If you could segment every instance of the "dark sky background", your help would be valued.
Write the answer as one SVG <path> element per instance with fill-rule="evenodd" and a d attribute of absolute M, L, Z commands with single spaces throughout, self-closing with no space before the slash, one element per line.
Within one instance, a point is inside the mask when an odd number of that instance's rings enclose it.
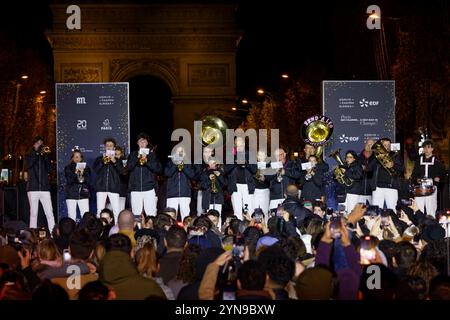
<path fill-rule="evenodd" d="M 295 1 L 289 0 L 263 1 L 210 1 L 196 1 L 200 6 L 202 2 L 236 3 L 238 7 L 236 19 L 243 36 L 237 51 L 237 93 L 241 96 L 252 95 L 259 86 L 275 90 L 280 80 L 280 73 L 286 72 L 295 77 L 300 76 L 307 69 L 317 65 L 324 69 L 329 78 L 374 78 L 373 58 L 365 25 L 367 2 L 354 0 L 342 1 Z M 46 57 L 51 65 L 51 51 L 46 42 L 42 30 L 52 27 L 51 3 L 65 1 L 48 1 L 43 0 L 30 3 L 15 2 L 4 7 L 1 25 L 3 30 L 8 29 L 11 36 L 17 39 L 19 45 L 36 47 L 41 54 Z M 76 4 L 91 3 L 132 3 L 132 1 L 117 1 L 77 1 Z M 191 3 L 191 1 L 162 1 L 166 3 Z M 146 0 L 138 3 L 158 3 Z M 383 2 L 383 10 L 390 10 Z M 380 2 L 384 1 L 371 1 L 370 4 Z"/>

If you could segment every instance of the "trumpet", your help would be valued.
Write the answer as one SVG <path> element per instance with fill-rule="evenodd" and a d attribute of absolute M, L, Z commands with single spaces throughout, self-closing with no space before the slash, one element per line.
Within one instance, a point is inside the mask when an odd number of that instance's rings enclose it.
<path fill-rule="evenodd" d="M 278 169 L 276 178 L 279 183 L 283 180 L 282 171 L 282 169 Z"/>
<path fill-rule="evenodd" d="M 262 180 L 263 182 L 265 178 L 263 173 L 262 173 L 261 169 L 257 169 L 257 171 L 255 175 L 254 176 L 255 179 L 262 182 Z"/>
<path fill-rule="evenodd" d="M 49 146 L 47 146 L 43 145 L 42 147 L 41 145 L 41 155 L 45 155 L 51 153 L 51 150 Z"/>
<path fill-rule="evenodd" d="M 334 158 L 338 164 L 339 165 L 334 167 L 333 172 L 334 176 L 338 183 L 347 186 L 351 186 L 353 183 L 353 179 L 345 177 L 345 174 L 342 168 L 344 164 L 340 156 L 340 148 L 337 149 L 328 156 Z"/>
<path fill-rule="evenodd" d="M 107 165 L 108 164 L 112 161 L 111 160 L 109 156 L 104 156 L 103 159 L 103 164 Z"/>
<path fill-rule="evenodd" d="M 181 161 L 177 164 L 177 168 L 179 172 L 183 171 L 184 167 L 184 163 L 185 162 Z"/>
<path fill-rule="evenodd" d="M 80 170 L 76 170 L 77 179 L 80 184 L 84 183 L 85 179 L 83 173 L 84 172 Z"/>
<path fill-rule="evenodd" d="M 217 176 L 214 173 L 213 175 L 214 176 L 210 178 L 211 182 L 211 193 L 216 194 L 218 193 Z"/>
<path fill-rule="evenodd" d="M 144 154 L 140 154 L 139 157 L 139 165 L 144 166 L 147 161 L 147 156 Z"/>

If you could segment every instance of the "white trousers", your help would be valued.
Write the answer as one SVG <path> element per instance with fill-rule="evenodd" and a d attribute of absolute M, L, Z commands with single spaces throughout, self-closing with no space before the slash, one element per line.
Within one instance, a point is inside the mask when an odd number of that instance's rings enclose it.
<path fill-rule="evenodd" d="M 360 199 L 359 202 L 366 204 L 368 202 L 371 206 L 372 202 L 372 196 L 370 195 L 360 195 Z"/>
<path fill-rule="evenodd" d="M 189 216 L 190 212 L 190 206 L 191 198 L 187 197 L 176 197 L 174 198 L 167 198 L 166 204 L 168 208 L 169 207 L 173 208 L 178 211 L 178 207 L 180 208 L 181 222 L 187 216 Z"/>
<path fill-rule="evenodd" d="M 378 187 L 373 191 L 372 196 L 372 204 L 377 206 L 381 209 L 385 208 L 384 207 L 384 202 L 386 202 L 386 208 L 389 209 L 395 210 L 397 204 L 398 198 L 398 190 L 389 188 L 382 188 Z"/>
<path fill-rule="evenodd" d="M 106 201 L 108 197 L 115 219 L 116 224 L 118 220 L 118 216 L 120 212 L 120 208 L 119 193 L 103 192 L 97 192 L 96 194 L 97 206 L 97 215 L 99 216 L 102 209 L 106 208 Z"/>
<path fill-rule="evenodd" d="M 345 206 L 346 210 L 344 210 L 348 213 L 350 213 L 358 202 L 360 202 L 360 195 L 354 194 L 348 194 L 346 195 Z"/>
<path fill-rule="evenodd" d="M 269 209 L 277 209 L 279 204 L 283 203 L 285 199 L 283 198 L 284 199 L 280 199 L 270 200 Z"/>
<path fill-rule="evenodd" d="M 254 208 L 260 208 L 264 213 L 265 217 L 267 217 L 268 216 L 270 199 L 270 191 L 267 187 L 267 189 L 255 189 L 253 200 Z"/>
<path fill-rule="evenodd" d="M 37 228 L 38 211 L 39 207 L 39 201 L 41 202 L 47 219 L 48 228 L 51 234 L 53 230 L 55 223 L 52 205 L 50 191 L 29 191 L 27 193 L 29 201 L 30 209 L 30 223 L 29 228 Z"/>
<path fill-rule="evenodd" d="M 243 210 L 246 204 L 250 215 L 253 213 L 253 195 L 249 194 L 248 188 L 248 184 L 237 184 L 237 191 L 232 193 L 231 196 L 231 200 L 234 213 L 237 217 L 242 219 Z"/>
<path fill-rule="evenodd" d="M 435 215 L 437 208 L 437 187 L 434 193 L 429 196 L 415 197 L 415 201 L 417 205 L 418 209 L 425 213 L 425 207 L 426 209 L 427 216 L 428 215 L 436 216 Z"/>
<path fill-rule="evenodd" d="M 156 194 L 154 188 L 153 190 L 138 192 L 140 191 L 135 191 L 131 192 L 131 203 L 132 211 L 135 216 L 140 216 L 144 208 L 146 214 L 149 215 L 155 216 L 157 211 L 157 199 Z"/>
<path fill-rule="evenodd" d="M 200 190 L 198 190 L 197 197 L 197 215 L 201 215 L 199 214 L 203 213 L 202 204 L 202 191 Z"/>
<path fill-rule="evenodd" d="M 75 221 L 77 221 L 77 204 L 80 212 L 80 217 L 82 217 L 85 213 L 89 211 L 89 199 L 82 199 L 78 200 L 74 199 L 66 199 L 66 203 L 68 212 L 68 217 Z"/>

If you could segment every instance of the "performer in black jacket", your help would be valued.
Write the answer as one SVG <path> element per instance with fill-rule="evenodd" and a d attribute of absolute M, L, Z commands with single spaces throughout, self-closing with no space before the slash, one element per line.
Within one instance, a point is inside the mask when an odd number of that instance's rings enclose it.
<path fill-rule="evenodd" d="M 27 192 L 30 208 L 30 228 L 37 228 L 37 224 L 39 201 L 41 202 L 46 216 L 49 231 L 52 232 L 55 225 L 50 192 L 49 175 L 51 168 L 51 162 L 49 158 L 49 149 L 44 146 L 44 142 L 42 137 L 36 137 L 33 142 L 33 151 L 25 157 L 25 161 L 28 173 Z"/>
<path fill-rule="evenodd" d="M 372 194 L 371 181 L 373 172 L 368 171 L 368 166 L 369 162 L 371 162 L 374 157 L 374 153 L 372 149 L 371 149 L 374 143 L 374 140 L 369 138 L 365 143 L 365 147 L 361 152 L 358 158 L 358 160 L 362 166 L 363 170 L 363 179 L 361 183 L 361 189 L 360 202 L 364 203 L 364 204 L 368 202 L 370 205 L 372 202 Z"/>
<path fill-rule="evenodd" d="M 140 149 L 137 151 L 131 152 L 127 161 L 127 166 L 129 174 L 129 190 L 131 193 L 131 205 L 134 216 L 140 216 L 144 208 L 147 215 L 156 215 L 157 207 L 157 199 L 155 190 L 157 187 L 157 183 L 156 176 L 162 173 L 162 166 L 156 155 L 152 146 L 149 146 L 149 136 L 145 133 L 140 133 L 137 138 L 137 143 Z M 149 149 L 148 155 L 145 149 Z"/>
<path fill-rule="evenodd" d="M 203 191 L 201 185 L 201 177 L 204 169 L 208 167 L 208 162 L 211 157 L 212 157 L 213 153 L 213 149 L 209 146 L 205 146 L 204 148 L 203 146 L 202 156 L 202 160 L 203 160 L 201 164 L 194 164 L 195 177 L 194 180 L 195 184 L 198 185 L 196 199 L 197 197 L 197 215 L 204 213 L 202 203 L 202 199 Z"/>
<path fill-rule="evenodd" d="M 255 186 L 255 190 L 253 200 L 254 209 L 260 208 L 264 214 L 265 220 L 267 223 L 268 218 L 270 198 L 270 191 L 269 189 L 270 183 L 266 176 L 266 172 L 270 166 L 266 161 L 267 160 L 266 151 L 260 150 L 257 155 L 258 166 L 256 174 L 253 177 Z"/>
<path fill-rule="evenodd" d="M 374 157 L 368 165 L 368 171 L 373 173 L 372 186 L 373 191 L 372 196 L 372 204 L 384 209 L 384 205 L 386 202 L 386 208 L 389 209 L 395 210 L 398 199 L 398 190 L 400 187 L 399 176 L 403 175 L 404 171 L 404 167 L 402 162 L 398 153 L 391 152 L 391 141 L 387 138 L 382 138 L 380 141 L 386 150 L 392 160 L 387 163 L 387 169 L 381 165 L 379 161 Z M 388 169 L 389 169 L 393 172 L 389 173 Z"/>
<path fill-rule="evenodd" d="M 416 196 L 415 201 L 417 206 L 420 211 L 425 212 L 426 207 L 426 213 L 434 216 L 437 209 L 437 195 L 439 183 L 444 175 L 444 168 L 439 160 L 433 155 L 434 147 L 434 142 L 431 140 L 425 140 L 422 144 L 423 150 L 423 154 L 416 159 L 414 168 L 411 176 L 413 184 L 420 184 L 420 179 L 431 179 L 434 186 L 434 192 L 428 196 Z"/>
<path fill-rule="evenodd" d="M 323 180 L 323 174 L 322 167 L 318 163 L 317 156 L 311 154 L 308 159 L 311 164 L 311 169 L 301 171 L 300 182 L 302 186 L 301 200 L 306 201 L 315 202 L 316 200 L 321 201 L 324 195 Z"/>
<path fill-rule="evenodd" d="M 202 211 L 206 212 L 210 209 L 216 210 L 221 213 L 224 202 L 224 194 L 223 189 L 226 184 L 226 179 L 223 168 L 219 165 L 218 165 L 214 159 L 210 159 L 207 167 L 203 171 L 201 175 L 201 187 L 203 192 L 202 197 Z"/>
<path fill-rule="evenodd" d="M 225 165 L 225 172 L 227 175 L 227 182 L 228 190 L 231 194 L 231 200 L 234 213 L 238 218 L 242 218 L 243 211 L 246 207 L 249 214 L 253 212 L 253 195 L 255 190 L 255 186 L 253 177 L 257 170 L 257 164 L 249 164 L 249 155 L 248 150 L 245 150 L 245 140 L 238 136 L 235 141 L 236 158 L 234 164 L 229 164 Z M 239 153 L 244 158 L 240 164 L 239 162 Z"/>
<path fill-rule="evenodd" d="M 171 155 L 172 159 L 166 164 L 164 175 L 168 177 L 167 186 L 167 198 L 166 205 L 178 211 L 178 207 L 181 215 L 181 221 L 190 214 L 191 190 L 191 179 L 195 179 L 195 173 L 193 165 L 184 163 L 185 152 L 183 147 L 179 147 L 175 150 L 175 154 Z"/>
<path fill-rule="evenodd" d="M 115 154 L 116 141 L 112 138 L 107 138 L 104 140 L 105 152 L 103 155 L 96 158 L 94 162 L 93 168 L 96 174 L 96 180 L 95 185 L 97 205 L 97 213 L 99 216 L 101 212 L 106 206 L 106 201 L 108 197 L 116 221 L 117 221 L 120 210 L 120 203 L 119 199 L 120 187 L 120 175 L 123 170 L 123 166 L 122 162 L 116 159 Z"/>
<path fill-rule="evenodd" d="M 278 207 L 285 199 L 284 195 L 288 185 L 295 184 L 296 180 L 300 178 L 300 172 L 295 162 L 293 161 L 287 160 L 285 150 L 282 148 L 280 148 L 275 151 L 275 157 L 280 163 L 281 161 L 282 168 L 278 169 L 275 174 L 269 175 L 265 177 L 270 181 L 270 203 L 269 205 L 270 209 L 274 209 Z"/>
<path fill-rule="evenodd" d="M 362 186 L 361 184 L 364 176 L 363 173 L 363 169 L 361 165 L 358 161 L 356 152 L 352 150 L 348 150 L 345 155 L 345 159 L 347 166 L 341 169 L 344 171 L 344 180 L 351 181 L 350 185 L 344 185 L 346 194 L 345 204 L 346 212 L 349 213 L 351 212 L 357 203 L 361 201 Z"/>
<path fill-rule="evenodd" d="M 89 212 L 89 206 L 90 188 L 89 186 L 91 173 L 90 169 L 87 165 L 83 168 L 77 168 L 77 164 L 83 162 L 83 155 L 80 150 L 73 150 L 71 158 L 71 162 L 66 166 L 64 171 L 65 175 L 66 183 L 65 189 L 66 203 L 69 217 L 75 221 L 77 221 L 77 206 L 78 206 L 81 218 L 86 212 Z"/>

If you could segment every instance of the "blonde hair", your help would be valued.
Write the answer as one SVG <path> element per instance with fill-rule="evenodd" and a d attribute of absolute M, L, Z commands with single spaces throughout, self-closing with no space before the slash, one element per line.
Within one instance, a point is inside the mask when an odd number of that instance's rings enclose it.
<path fill-rule="evenodd" d="M 62 257 L 58 247 L 52 239 L 43 239 L 38 245 L 37 249 L 38 255 L 40 260 L 52 261 L 56 261 Z"/>
<path fill-rule="evenodd" d="M 136 252 L 136 260 L 137 268 L 140 274 L 144 274 L 149 277 L 153 277 L 156 273 L 158 268 L 158 263 L 156 255 L 156 251 L 154 247 L 151 243 L 146 243 L 143 247 Z"/>

